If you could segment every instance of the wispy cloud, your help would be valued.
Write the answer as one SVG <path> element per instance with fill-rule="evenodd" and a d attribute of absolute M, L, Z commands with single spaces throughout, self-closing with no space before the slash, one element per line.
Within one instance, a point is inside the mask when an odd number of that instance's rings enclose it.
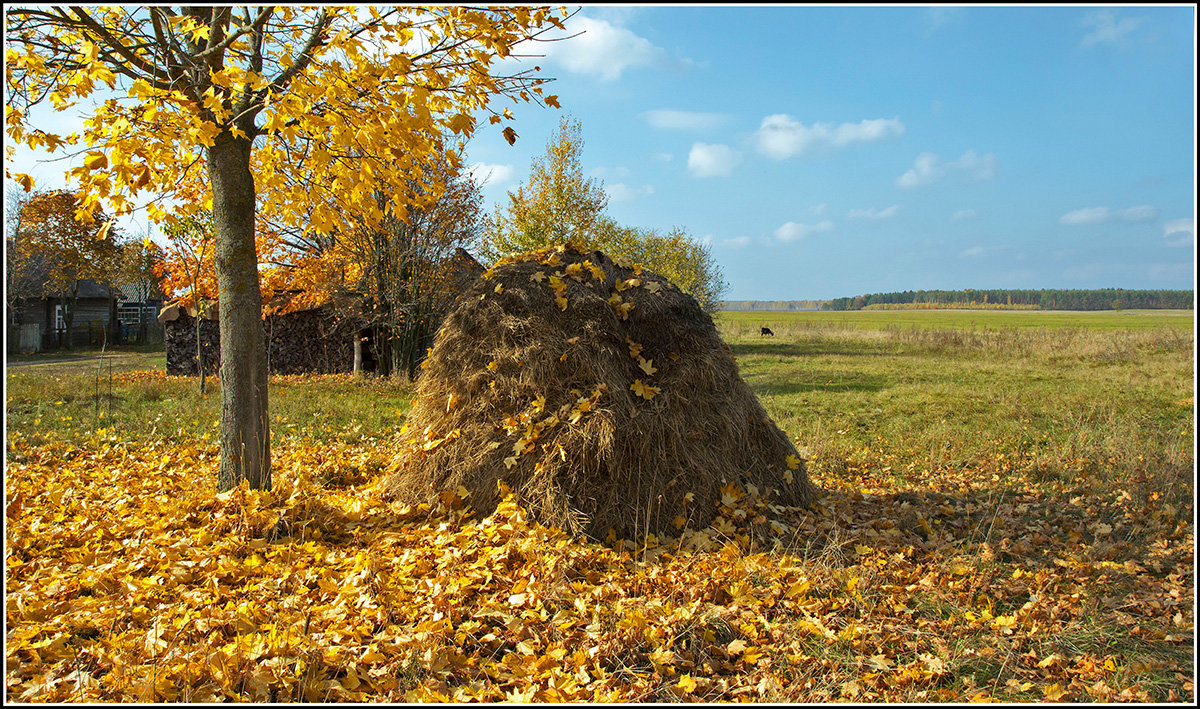
<path fill-rule="evenodd" d="M 623 183 L 615 183 L 611 184 L 606 184 L 604 188 L 611 202 L 629 201 L 638 197 L 650 195 L 654 193 L 654 188 L 650 185 L 645 185 L 640 188 L 631 187 Z"/>
<path fill-rule="evenodd" d="M 894 204 L 886 208 L 882 209 L 871 208 L 850 210 L 846 216 L 851 219 L 870 219 L 875 220 L 892 218 L 899 212 L 899 204 Z"/>
<path fill-rule="evenodd" d="M 1185 218 L 1169 221 L 1164 226 L 1164 236 L 1167 246 L 1172 247 L 1190 247 L 1195 243 L 1194 232 L 1194 218 Z"/>
<path fill-rule="evenodd" d="M 747 247 L 751 242 L 751 238 L 744 235 L 720 241 L 720 245 L 724 247 L 737 249 Z"/>
<path fill-rule="evenodd" d="M 641 116 L 654 128 L 675 130 L 698 131 L 709 130 L 719 126 L 730 118 L 729 114 L 686 111 L 667 109 L 656 109 L 642 113 Z"/>
<path fill-rule="evenodd" d="M 1133 222 L 1143 222 L 1156 220 L 1159 214 L 1158 209 L 1150 205 L 1140 205 L 1121 210 L 1112 210 L 1105 206 L 1080 209 L 1066 213 L 1059 218 L 1060 223 L 1066 225 L 1092 225 L 1116 221 Z"/>
<path fill-rule="evenodd" d="M 660 152 L 653 155 L 652 154 L 652 158 L 657 161 L 664 162 L 671 162 L 673 159 L 673 154 L 666 152 Z"/>
<path fill-rule="evenodd" d="M 616 81 L 628 68 L 642 66 L 666 66 L 672 63 L 666 51 L 628 29 L 604 19 L 598 19 L 580 15 L 567 22 L 567 30 L 572 33 L 583 33 L 570 39 L 541 45 L 547 60 L 556 63 L 571 72 L 596 77 L 603 81 Z"/>
<path fill-rule="evenodd" d="M 741 152 L 722 144 L 709 144 L 698 142 L 693 144 L 688 157 L 688 165 L 689 173 L 694 177 L 724 177 L 729 175 L 735 167 L 743 161 Z"/>
<path fill-rule="evenodd" d="M 1117 20 L 1115 13 L 1110 10 L 1097 10 L 1085 14 L 1081 23 L 1086 27 L 1092 28 L 1080 41 L 1080 47 L 1089 47 L 1099 44 L 1114 44 L 1121 47 L 1127 44 L 1128 37 L 1142 22 L 1144 18 L 1124 18 Z"/>
<path fill-rule="evenodd" d="M 984 254 L 985 250 L 984 246 L 976 246 L 961 251 L 958 255 L 962 258 L 978 258 Z"/>
<path fill-rule="evenodd" d="M 986 181 L 994 178 L 998 165 L 995 155 L 991 153 L 980 155 L 973 150 L 967 150 L 957 161 L 943 162 L 936 154 L 927 152 L 918 155 L 912 168 L 896 179 L 896 186 L 903 188 L 914 188 L 928 185 L 939 181 L 951 175 L 957 175 L 962 182 Z"/>
<path fill-rule="evenodd" d="M 755 139 L 760 152 L 776 159 L 784 159 L 809 153 L 839 148 L 858 142 L 872 142 L 902 135 L 905 129 L 904 124 L 897 119 L 873 119 L 835 125 L 831 123 L 816 123 L 808 127 L 787 114 L 774 114 L 765 117 L 755 135 Z"/>
<path fill-rule="evenodd" d="M 809 225 L 789 221 L 777 228 L 774 233 L 776 239 L 783 242 L 790 242 L 802 239 L 812 234 L 824 232 L 832 230 L 834 222 L 827 220 L 815 224 Z"/>
<path fill-rule="evenodd" d="M 974 209 L 964 209 L 956 212 L 950 217 L 950 221 L 954 222 L 971 220 L 977 218 L 978 214 Z"/>
<path fill-rule="evenodd" d="M 498 187 L 510 182 L 514 175 L 514 166 L 506 164 L 492 164 L 477 162 L 468 166 L 468 171 L 473 180 L 482 186 L 493 187 Z"/>

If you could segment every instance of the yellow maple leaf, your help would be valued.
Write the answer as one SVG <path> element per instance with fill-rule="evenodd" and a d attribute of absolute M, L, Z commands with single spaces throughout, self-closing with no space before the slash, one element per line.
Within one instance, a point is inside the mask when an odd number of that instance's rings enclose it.
<path fill-rule="evenodd" d="M 682 675 L 675 686 L 685 694 L 691 694 L 697 689 L 697 682 L 690 674 Z"/>
<path fill-rule="evenodd" d="M 630 389 L 637 395 L 645 399 L 650 400 L 661 391 L 659 388 L 645 384 L 638 378 L 630 385 Z"/>
<path fill-rule="evenodd" d="M 639 366 L 647 375 L 651 375 L 658 371 L 656 367 L 653 367 L 652 360 L 644 359 L 639 356 L 638 361 Z"/>

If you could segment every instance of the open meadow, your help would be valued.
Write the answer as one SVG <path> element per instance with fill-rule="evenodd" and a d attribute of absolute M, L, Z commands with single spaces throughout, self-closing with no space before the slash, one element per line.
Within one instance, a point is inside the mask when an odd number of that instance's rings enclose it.
<path fill-rule="evenodd" d="M 606 544 L 576 539 L 534 523 L 511 501 L 482 521 L 456 490 L 430 511 L 382 501 L 373 486 L 392 460 L 413 392 L 409 383 L 350 375 L 271 377 L 274 489 L 215 493 L 219 380 L 201 397 L 197 377 L 166 377 L 163 354 L 140 352 L 46 364 L 32 357 L 6 367 L 6 688 L 19 701 L 800 701 L 1194 701 L 1194 313 L 1189 311 L 1049 312 L 961 311 L 723 312 L 715 319 L 746 381 L 805 457 L 821 499 L 811 511 L 778 507 L 755 491 L 728 487 L 712 526 Z"/>

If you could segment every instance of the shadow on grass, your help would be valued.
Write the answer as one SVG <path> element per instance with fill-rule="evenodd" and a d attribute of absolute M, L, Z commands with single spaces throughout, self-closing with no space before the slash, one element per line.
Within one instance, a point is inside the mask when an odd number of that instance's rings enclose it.
<path fill-rule="evenodd" d="M 878 392 L 891 384 L 885 377 L 874 375 L 848 373 L 844 371 L 815 371 L 809 370 L 803 372 L 803 377 L 793 381 L 778 381 L 782 378 L 779 372 L 774 373 L 774 381 L 764 382 L 748 380 L 757 395 L 762 396 L 785 396 L 813 392 Z"/>

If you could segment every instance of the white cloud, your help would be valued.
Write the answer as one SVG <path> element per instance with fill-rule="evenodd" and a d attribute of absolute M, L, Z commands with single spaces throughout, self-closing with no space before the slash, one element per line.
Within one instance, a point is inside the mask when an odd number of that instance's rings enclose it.
<path fill-rule="evenodd" d="M 506 164 L 490 164 L 478 162 L 468 166 L 468 172 L 475 181 L 482 186 L 494 187 L 501 186 L 511 181 L 514 175 L 514 166 Z"/>
<path fill-rule="evenodd" d="M 1106 207 L 1095 207 L 1076 210 L 1063 215 L 1059 219 L 1059 223 L 1067 225 L 1084 225 L 1101 223 L 1109 220 L 1110 216 L 1110 210 Z"/>
<path fill-rule="evenodd" d="M 653 194 L 655 189 L 650 185 L 645 185 L 640 188 L 634 188 L 622 183 L 613 183 L 604 187 L 610 201 L 615 202 L 626 201 L 634 199 L 640 196 Z"/>
<path fill-rule="evenodd" d="M 750 236 L 740 236 L 721 241 L 721 245 L 730 248 L 742 248 L 750 244 L 751 240 Z"/>
<path fill-rule="evenodd" d="M 1116 44 L 1120 46 L 1125 44 L 1129 34 L 1139 26 L 1144 18 L 1124 18 L 1117 21 L 1114 13 L 1110 10 L 1097 10 L 1086 14 L 1083 18 L 1082 25 L 1093 28 L 1080 42 L 1080 47 L 1088 47 L 1102 43 Z"/>
<path fill-rule="evenodd" d="M 1159 215 L 1158 209 L 1150 205 L 1140 205 L 1128 208 L 1118 213 L 1118 218 L 1124 221 L 1136 222 L 1153 221 L 1157 219 Z"/>
<path fill-rule="evenodd" d="M 822 216 L 825 212 L 828 206 L 828 203 L 820 203 L 809 207 L 808 211 L 816 216 Z"/>
<path fill-rule="evenodd" d="M 980 155 L 973 150 L 968 150 L 956 161 L 944 162 L 934 153 L 925 152 L 918 155 L 912 168 L 899 177 L 895 182 L 896 186 L 903 188 L 916 188 L 937 182 L 952 174 L 957 176 L 964 182 L 973 182 L 993 179 L 997 170 L 997 163 L 995 155 L 991 153 Z"/>
<path fill-rule="evenodd" d="M 801 239 L 812 234 L 828 231 L 833 228 L 833 221 L 826 220 L 813 225 L 807 225 L 789 221 L 775 230 L 774 235 L 778 241 L 789 242 Z"/>
<path fill-rule="evenodd" d="M 736 166 L 742 162 L 742 153 L 728 146 L 720 144 L 709 144 L 697 142 L 693 144 L 688 157 L 688 169 L 693 177 L 721 177 L 728 176 Z"/>
<path fill-rule="evenodd" d="M 809 127 L 786 114 L 772 114 L 763 119 L 755 135 L 760 152 L 776 159 L 783 159 L 811 152 L 839 148 L 855 142 L 871 142 L 902 135 L 905 129 L 903 124 L 897 119 L 874 119 L 836 125 L 829 123 L 816 123 Z"/>
<path fill-rule="evenodd" d="M 978 215 L 974 209 L 964 209 L 956 212 L 950 217 L 950 221 L 954 222 L 975 219 Z"/>
<path fill-rule="evenodd" d="M 671 153 L 663 152 L 652 154 L 652 158 L 657 161 L 664 162 L 670 162 L 673 160 L 673 156 Z"/>
<path fill-rule="evenodd" d="M 1169 221 L 1164 226 L 1164 236 L 1167 246 L 1172 247 L 1190 247 L 1195 243 L 1194 234 L 1194 218 L 1185 218 Z"/>
<path fill-rule="evenodd" d="M 977 155 L 974 150 L 967 150 L 956 163 L 952 163 L 952 168 L 960 173 L 963 180 L 968 182 L 985 181 L 994 178 L 996 170 L 996 160 L 994 154 Z"/>
<path fill-rule="evenodd" d="M 893 218 L 898 212 L 899 208 L 898 204 L 895 204 L 883 209 L 870 208 L 865 210 L 861 209 L 851 210 L 847 213 L 847 217 L 853 219 L 871 219 L 875 220 Z"/>
<path fill-rule="evenodd" d="M 701 131 L 712 129 L 725 122 L 729 118 L 728 114 L 685 111 L 665 109 L 656 109 L 640 114 L 653 128 L 678 130 Z"/>
<path fill-rule="evenodd" d="M 1105 206 L 1080 209 L 1062 215 L 1059 219 L 1060 223 L 1066 225 L 1091 225 L 1117 221 L 1134 222 L 1152 221 L 1158 218 L 1158 209 L 1150 205 L 1139 205 L 1122 210 L 1111 210 Z"/>
<path fill-rule="evenodd" d="M 595 76 L 604 81 L 612 81 L 620 78 L 622 72 L 631 67 L 660 65 L 668 62 L 666 51 L 628 29 L 602 19 L 595 19 L 580 15 L 567 22 L 567 29 L 572 33 L 583 33 L 570 39 L 539 45 L 545 52 L 546 58 L 575 73 Z"/>

